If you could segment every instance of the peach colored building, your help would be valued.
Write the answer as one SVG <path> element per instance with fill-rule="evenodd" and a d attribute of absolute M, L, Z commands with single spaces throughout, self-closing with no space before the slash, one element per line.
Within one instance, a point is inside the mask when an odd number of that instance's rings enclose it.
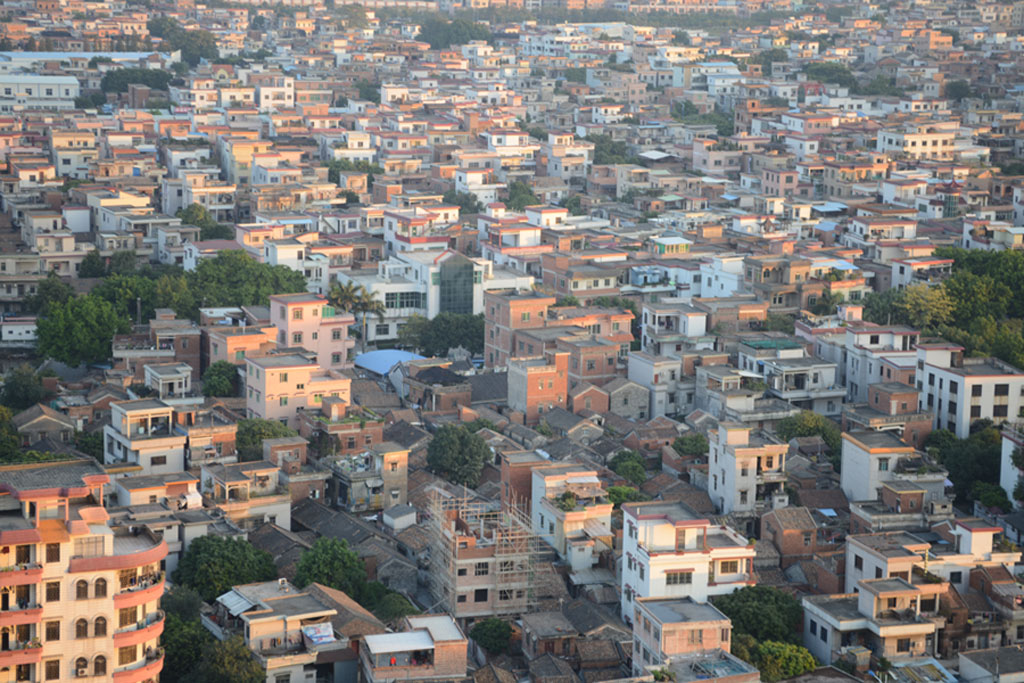
<path fill-rule="evenodd" d="M 302 347 L 316 354 L 318 363 L 325 368 L 343 368 L 352 366 L 348 356 L 356 343 L 348 335 L 349 326 L 356 322 L 352 314 L 339 311 L 329 305 L 326 297 L 318 294 L 300 293 L 294 294 L 274 295 L 270 297 L 271 319 L 278 329 L 277 339 L 279 346 L 287 348 Z"/>
<path fill-rule="evenodd" d="M 257 326 L 212 328 L 206 329 L 207 341 L 207 350 L 208 366 L 221 360 L 236 365 L 243 365 L 246 356 L 264 353 L 275 348 L 278 334 L 277 328 L 272 326 Z"/>
<path fill-rule="evenodd" d="M 508 379 L 508 403 L 510 408 L 523 414 L 525 423 L 529 425 L 538 424 L 542 414 L 556 407 L 566 408 L 567 399 L 567 381 L 569 353 L 550 351 L 540 357 L 517 359 L 509 362 Z"/>
<path fill-rule="evenodd" d="M 161 564 L 168 554 L 167 542 L 147 531 L 113 526 L 104 507 L 103 489 L 111 478 L 95 460 L 87 458 L 0 467 L 0 493 L 8 502 L 0 516 L 0 561 L 5 565 L 0 572 L 0 670 L 6 670 L 5 681 L 71 680 L 76 678 L 123 683 L 155 683 L 163 666 L 163 652 L 159 645 L 165 617 L 158 605 L 165 588 Z"/>
<path fill-rule="evenodd" d="M 325 397 L 339 398 L 346 403 L 351 403 L 350 390 L 351 380 L 337 371 L 322 368 L 310 355 L 298 353 L 282 353 L 246 359 L 246 412 L 249 417 L 276 420 L 297 428 L 299 423 L 297 413 L 299 409 L 318 409 Z"/>

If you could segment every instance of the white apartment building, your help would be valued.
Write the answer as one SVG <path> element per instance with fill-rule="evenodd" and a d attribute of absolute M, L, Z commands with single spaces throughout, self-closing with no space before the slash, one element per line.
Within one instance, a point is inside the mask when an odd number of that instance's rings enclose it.
<path fill-rule="evenodd" d="M 33 74 L 0 74 L 0 112 L 24 111 L 29 109 L 70 110 L 74 108 L 74 101 L 80 94 L 80 85 L 77 78 L 70 76 L 48 76 Z"/>
<path fill-rule="evenodd" d="M 896 157 L 914 159 L 950 160 L 954 157 L 955 142 L 959 129 L 959 121 L 951 120 L 910 126 L 894 129 L 880 130 L 877 136 L 876 150 Z"/>
<path fill-rule="evenodd" d="M 845 376 L 839 380 L 846 384 L 846 397 L 849 402 L 862 403 L 868 401 L 868 388 L 870 384 L 882 382 L 897 381 L 908 371 L 912 372 L 917 353 L 915 349 L 920 333 L 913 329 L 901 326 L 878 326 L 871 323 L 850 324 L 845 331 Z"/>
<path fill-rule="evenodd" d="M 895 434 L 889 431 L 857 430 L 842 433 L 842 455 L 840 481 L 840 486 L 849 501 L 877 501 L 882 484 L 896 478 L 897 467 L 901 461 L 916 457 L 915 447 L 906 444 Z"/>
<path fill-rule="evenodd" d="M 111 423 L 104 427 L 104 464 L 122 464 L 140 465 L 142 475 L 166 474 L 185 471 L 185 450 L 187 438 L 184 432 L 175 429 L 173 406 L 157 399 L 141 399 L 111 403 Z"/>
<path fill-rule="evenodd" d="M 980 419 L 991 419 L 996 425 L 1024 417 L 1024 372 L 1000 360 L 993 358 L 964 358 L 964 348 L 951 343 L 926 343 L 918 345 L 916 380 L 921 410 L 935 413 L 934 428 L 952 430 L 960 439 L 969 436 L 971 424 Z"/>
<path fill-rule="evenodd" d="M 763 433 L 753 431 L 749 425 L 739 423 L 721 422 L 717 431 L 709 432 L 708 491 L 717 512 L 727 514 L 753 515 L 775 507 L 784 507 L 788 502 L 783 491 L 786 478 L 784 469 L 786 455 L 789 449 L 788 444 L 779 442 Z"/>
<path fill-rule="evenodd" d="M 613 505 L 607 498 L 597 471 L 590 467 L 573 463 L 561 463 L 532 469 L 531 498 L 531 519 L 533 531 L 552 546 L 562 560 L 568 562 L 573 571 L 588 570 L 596 564 L 601 553 L 614 547 L 611 517 Z"/>
<path fill-rule="evenodd" d="M 689 598 L 703 604 L 712 596 L 727 594 L 754 583 L 753 564 L 755 550 L 745 537 L 727 526 L 715 524 L 695 513 L 681 502 L 657 502 L 623 504 L 623 546 L 621 576 L 621 616 L 628 623 L 632 623 L 635 598 Z"/>
<path fill-rule="evenodd" d="M 741 370 L 758 373 L 763 376 L 769 394 L 802 409 L 828 416 L 838 416 L 841 412 L 843 400 L 846 390 L 839 381 L 837 364 L 808 356 L 803 345 L 787 339 L 767 338 L 742 342 L 738 349 L 738 365 Z"/>
<path fill-rule="evenodd" d="M 394 339 L 400 327 L 412 314 L 432 318 L 442 312 L 479 314 L 483 312 L 483 295 L 484 291 L 509 289 L 518 290 L 531 288 L 535 280 L 532 276 L 500 268 L 482 258 L 472 259 L 454 251 L 445 249 L 426 251 L 401 251 L 380 262 L 376 273 L 366 274 L 338 272 L 338 280 L 342 283 L 353 282 L 364 287 L 386 305 L 383 319 L 372 318 L 367 325 L 367 341 Z"/>
<path fill-rule="evenodd" d="M 701 263 L 700 269 L 701 275 L 701 281 L 699 291 L 700 297 L 727 297 L 744 291 L 743 255 L 735 256 L 713 256 L 709 262 Z"/>
<path fill-rule="evenodd" d="M 696 308 L 676 297 L 666 297 L 657 303 L 646 303 L 642 304 L 641 323 L 641 349 L 655 355 L 664 355 L 683 350 L 684 344 L 696 342 L 707 334 L 707 313 Z"/>
<path fill-rule="evenodd" d="M 648 388 L 650 395 L 648 415 L 652 418 L 668 415 L 688 414 L 694 409 L 695 378 L 684 376 L 680 360 L 676 357 L 660 356 L 639 351 L 631 351 L 627 358 L 627 376 L 629 380 Z"/>

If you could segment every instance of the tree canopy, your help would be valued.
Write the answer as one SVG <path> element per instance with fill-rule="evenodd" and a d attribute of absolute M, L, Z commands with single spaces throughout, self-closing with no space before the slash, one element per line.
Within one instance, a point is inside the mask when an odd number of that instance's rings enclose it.
<path fill-rule="evenodd" d="M 111 344 L 113 335 L 127 333 L 130 328 L 128 319 L 118 314 L 110 303 L 92 295 L 72 298 L 62 303 L 51 305 L 44 316 L 37 320 L 37 349 L 40 355 L 52 358 L 74 367 L 84 363 L 106 363 L 111 356 Z"/>
<path fill-rule="evenodd" d="M 270 554 L 253 546 L 247 540 L 207 534 L 192 541 L 173 574 L 174 583 L 189 587 L 198 592 L 204 601 L 210 602 L 236 585 L 271 580 L 278 576 Z"/>
<path fill-rule="evenodd" d="M 0 389 L 0 404 L 9 408 L 14 412 L 19 412 L 36 404 L 43 401 L 49 393 L 43 386 L 41 378 L 30 365 L 23 363 L 10 370 L 4 377 L 3 385 Z"/>
<path fill-rule="evenodd" d="M 209 366 L 202 378 L 204 396 L 221 397 L 228 397 L 237 395 L 238 367 L 226 361 L 217 361 Z"/>
<path fill-rule="evenodd" d="M 206 207 L 198 203 L 194 203 L 177 211 L 176 216 L 181 219 L 184 224 L 194 225 L 200 228 L 200 240 L 223 239 L 234 239 L 234 230 L 229 226 L 218 223 Z"/>
<path fill-rule="evenodd" d="M 491 617 L 477 622 L 471 629 L 469 635 L 481 647 L 492 655 L 500 654 L 507 651 L 512 631 L 509 623 L 496 617 Z"/>
<path fill-rule="evenodd" d="M 463 426 L 446 425 L 439 428 L 428 445 L 427 464 L 431 470 L 454 483 L 474 487 L 479 483 L 479 478 L 485 463 L 493 457 L 489 447 L 480 436 L 471 432 Z"/>
<path fill-rule="evenodd" d="M 411 316 L 399 330 L 399 343 L 406 348 L 418 349 L 426 356 L 445 356 L 451 348 L 462 346 L 474 354 L 482 354 L 484 346 L 484 320 L 482 315 L 448 313 L 444 312 L 431 319 L 418 315 Z"/>
<path fill-rule="evenodd" d="M 186 30 L 177 21 L 169 17 L 162 16 L 151 18 L 147 23 L 147 27 L 151 35 L 163 39 L 167 51 L 180 51 L 182 61 L 192 67 L 197 66 L 202 59 L 213 60 L 219 56 L 216 37 L 209 31 L 200 29 L 194 30 Z"/>
<path fill-rule="evenodd" d="M 631 450 L 623 450 L 616 454 L 609 463 L 609 468 L 617 474 L 625 479 L 638 486 L 642 484 L 646 481 L 646 470 L 643 457 L 637 451 Z"/>
<path fill-rule="evenodd" d="M 128 91 L 131 84 L 137 84 L 144 85 L 153 90 L 167 90 L 168 85 L 172 78 L 172 74 L 163 70 L 139 68 L 121 68 L 107 71 L 101 79 L 100 88 L 105 93 L 124 93 Z"/>
<path fill-rule="evenodd" d="M 764 586 L 747 586 L 730 594 L 715 597 L 713 601 L 715 606 L 730 618 L 735 632 L 748 634 L 759 641 L 777 641 L 785 643 L 799 643 L 799 632 L 802 624 L 803 610 L 799 601 L 792 596 L 775 588 Z"/>
<path fill-rule="evenodd" d="M 194 678 L 199 683 L 264 683 L 267 674 L 239 634 L 221 642 L 209 643 L 205 648 Z"/>
<path fill-rule="evenodd" d="M 316 538 L 312 547 L 302 553 L 296 568 L 295 582 L 301 589 L 314 582 L 340 590 L 353 597 L 357 597 L 367 579 L 365 566 L 356 553 L 351 550 L 346 541 L 325 537 Z"/>
<path fill-rule="evenodd" d="M 842 453 L 841 432 L 836 423 L 824 416 L 810 411 L 802 411 L 796 415 L 782 419 L 776 425 L 775 430 L 778 437 L 784 441 L 799 437 L 820 436 L 828 447 L 833 464 L 837 465 Z"/>
<path fill-rule="evenodd" d="M 474 40 L 482 40 L 486 41 L 492 39 L 492 32 L 487 26 L 459 18 L 449 21 L 438 15 L 429 18 L 421 23 L 419 38 L 429 43 L 432 49 L 444 49 L 454 45 L 462 45 Z"/>
<path fill-rule="evenodd" d="M 977 488 L 979 483 L 998 484 L 1001 459 L 1001 432 L 990 420 L 979 420 L 973 425 L 971 434 L 965 439 L 958 439 L 952 432 L 942 429 L 931 432 L 925 443 L 926 450 L 947 470 L 949 478 L 953 483 L 957 501 L 966 502 L 991 492 L 991 489 Z M 1002 501 L 992 501 L 991 494 L 985 498 L 990 503 L 994 502 L 998 504 Z"/>
<path fill-rule="evenodd" d="M 268 420 L 260 418 L 244 418 L 237 421 L 236 438 L 236 448 L 238 452 L 240 461 L 254 461 L 263 459 L 263 440 L 297 436 L 298 434 L 295 430 L 275 420 Z"/>

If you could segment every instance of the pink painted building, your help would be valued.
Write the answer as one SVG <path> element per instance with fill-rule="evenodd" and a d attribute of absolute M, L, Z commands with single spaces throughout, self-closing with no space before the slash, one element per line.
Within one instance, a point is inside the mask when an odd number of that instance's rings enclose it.
<path fill-rule="evenodd" d="M 349 355 L 356 342 L 348 337 L 349 326 L 356 322 L 352 314 L 339 311 L 329 305 L 325 296 L 309 293 L 276 295 L 270 296 L 271 321 L 278 328 L 277 337 L 278 346 L 284 348 L 300 347 L 316 354 L 318 364 L 325 368 L 338 369 L 351 367 Z"/>
<path fill-rule="evenodd" d="M 276 420 L 295 428 L 299 427 L 298 409 L 318 410 L 326 397 L 336 397 L 347 404 L 351 403 L 350 385 L 352 380 L 335 370 L 322 368 L 314 359 L 312 354 L 292 353 L 282 353 L 246 359 L 246 411 L 248 417 Z"/>

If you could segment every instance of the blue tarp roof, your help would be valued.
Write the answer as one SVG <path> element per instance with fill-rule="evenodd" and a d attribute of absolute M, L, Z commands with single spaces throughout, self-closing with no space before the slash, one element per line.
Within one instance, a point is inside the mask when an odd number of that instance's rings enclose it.
<path fill-rule="evenodd" d="M 424 357 L 411 352 L 393 349 L 372 351 L 361 354 L 355 358 L 354 363 L 357 367 L 364 369 L 379 375 L 385 375 L 397 364 L 413 360 L 423 359 Z"/>

